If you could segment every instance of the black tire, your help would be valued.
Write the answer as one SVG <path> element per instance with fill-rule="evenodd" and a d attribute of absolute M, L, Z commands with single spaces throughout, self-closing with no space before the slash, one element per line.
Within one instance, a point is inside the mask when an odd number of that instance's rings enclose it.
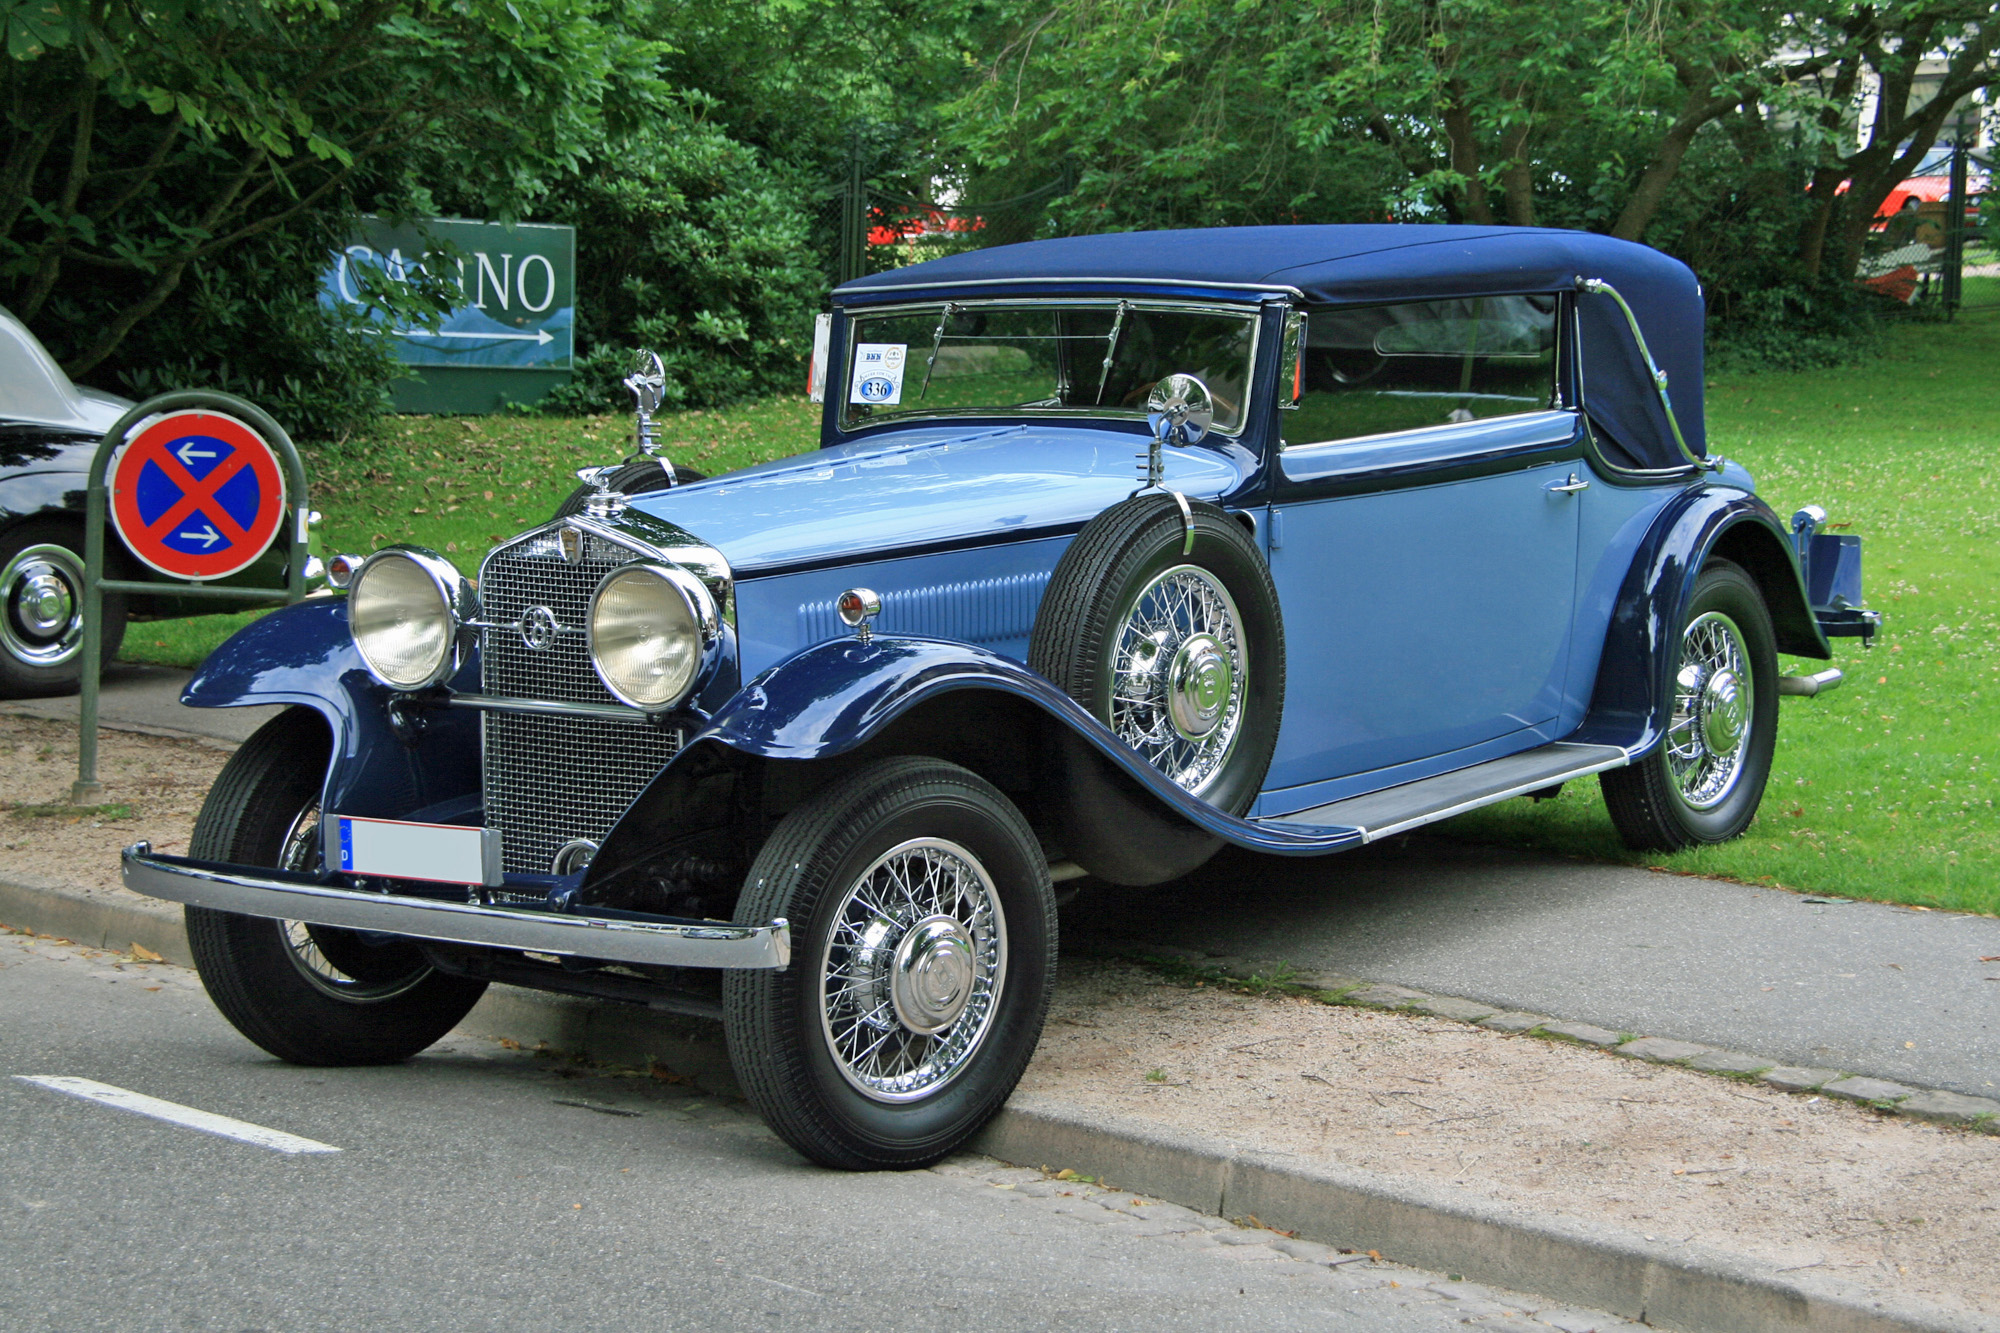
<path fill-rule="evenodd" d="M 981 1128 L 1012 1092 L 1039 1039 L 1053 987 L 1057 940 L 1056 911 L 1046 864 L 1034 833 L 1008 799 L 978 775 L 944 761 L 914 756 L 879 760 L 831 783 L 784 817 L 758 855 L 739 901 L 736 920 L 760 922 L 784 916 L 794 929 L 792 962 L 784 969 L 730 971 L 724 977 L 724 1026 L 736 1076 L 771 1127 L 801 1154 L 827 1167 L 855 1170 L 918 1167 L 945 1157 Z M 917 905 L 914 893 L 880 914 L 858 904 L 869 882 L 890 873 L 884 862 L 927 885 L 926 868 L 958 874 L 948 914 Z M 857 1042 L 896 1044 L 889 1071 L 871 1066 Z M 885 936 L 860 947 L 852 923 L 889 920 Z M 960 1000 L 926 1011 L 931 978 Z M 921 946 L 941 929 L 947 942 L 928 955 Z M 849 982 L 828 999 L 830 969 Z M 924 1013 L 947 1025 L 924 1036 Z M 953 942 L 947 915 L 962 923 Z"/>
<path fill-rule="evenodd" d="M 1028 663 L 1124 738 L 1170 779 L 1229 814 L 1242 814 L 1259 794 L 1278 736 L 1285 689 L 1285 639 L 1278 601 L 1265 561 L 1251 537 L 1235 519 L 1210 504 L 1190 502 L 1195 537 L 1189 550 L 1180 506 L 1171 495 L 1149 493 L 1107 510 L 1087 525 L 1061 557 L 1037 612 Z M 1153 884 L 1193 870 L 1221 844 L 1172 817 L 1081 740 L 1066 735 L 1058 741 L 1056 796 L 1049 813 L 1065 852 L 1096 876 L 1123 884 Z M 1171 578 L 1219 588 L 1228 596 L 1213 605 L 1234 611 L 1235 659 L 1211 730 L 1197 740 L 1181 727 L 1174 696 L 1192 710 L 1192 694 L 1169 687 L 1198 635 L 1171 636 L 1155 655 L 1153 703 L 1113 697 L 1118 683 L 1120 642 L 1129 624 L 1144 618 L 1140 600 Z"/>
<path fill-rule="evenodd" d="M 431 1045 L 465 1017 L 487 984 L 434 971 L 417 946 L 407 939 L 247 916 L 191 906 L 185 910 L 189 941 L 203 984 L 220 1011 L 245 1037 L 282 1060 L 311 1067 L 398 1063 Z M 189 854 L 195 859 L 274 868 L 304 868 L 314 850 L 318 802 L 331 744 L 323 720 L 308 710 L 294 707 L 265 724 L 232 756 L 211 790 L 196 821 Z"/>
<path fill-rule="evenodd" d="M 28 697 L 72 693 L 79 687 L 82 625 L 83 532 L 80 523 L 60 518 L 35 518 L 16 524 L 0 536 L 0 697 Z M 121 593 L 104 596 L 104 635 L 100 660 L 107 664 L 115 658 L 127 628 L 126 599 Z"/>
<path fill-rule="evenodd" d="M 1671 851 L 1737 838 L 1754 819 L 1768 779 L 1776 741 L 1779 697 L 1776 645 L 1770 615 L 1756 583 L 1744 569 L 1724 559 L 1709 560 L 1697 580 L 1676 639 L 1681 654 L 1674 679 L 1676 699 L 1668 735 L 1653 752 L 1629 767 L 1605 771 L 1600 778 L 1609 813 L 1623 840 L 1634 850 Z M 1742 688 L 1741 672 L 1726 665 L 1737 658 L 1749 676 L 1749 689 Z M 1743 702 L 1748 704 L 1748 719 L 1737 720 Z"/>
<path fill-rule="evenodd" d="M 648 458 L 625 461 L 610 478 L 610 489 L 629 496 L 666 489 L 668 482 L 660 460 Z M 558 519 L 583 512 L 586 501 L 596 490 L 588 485 L 579 485 L 557 508 L 552 518 Z M 683 485 L 706 479 L 706 474 L 679 464 L 672 464 L 675 483 Z"/>

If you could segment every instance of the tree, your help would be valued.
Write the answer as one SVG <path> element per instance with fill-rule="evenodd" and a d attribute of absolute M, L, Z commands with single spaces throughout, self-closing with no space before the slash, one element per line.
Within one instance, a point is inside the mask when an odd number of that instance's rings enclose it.
<path fill-rule="evenodd" d="M 17 314 L 36 328 L 74 377 L 86 375 L 111 359 L 136 326 L 165 308 L 191 272 L 291 227 L 319 231 L 331 242 L 360 197 L 419 212 L 430 198 L 427 182 L 450 176 L 475 180 L 485 209 L 505 216 L 534 195 L 545 177 L 574 163 L 590 145 L 600 115 L 596 96 L 613 70 L 653 58 L 647 42 L 597 25 L 598 0 L 4 0 L 6 147 L 0 158 L 0 286 Z"/>

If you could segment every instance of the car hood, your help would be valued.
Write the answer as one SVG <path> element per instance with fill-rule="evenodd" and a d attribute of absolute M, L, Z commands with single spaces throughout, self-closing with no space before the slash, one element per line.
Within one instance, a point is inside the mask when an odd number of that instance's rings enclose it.
<path fill-rule="evenodd" d="M 633 499 L 633 507 L 671 522 L 720 551 L 739 575 L 781 567 L 792 568 L 900 548 L 1075 528 L 1131 494 L 1140 484 L 1146 435 L 1104 428 L 1013 426 L 907 431 L 815 452 Z M 1166 484 L 1192 498 L 1213 500 L 1234 490 L 1254 464 L 1253 456 L 1232 441 L 1218 437 L 1199 446 L 1165 450 Z"/>

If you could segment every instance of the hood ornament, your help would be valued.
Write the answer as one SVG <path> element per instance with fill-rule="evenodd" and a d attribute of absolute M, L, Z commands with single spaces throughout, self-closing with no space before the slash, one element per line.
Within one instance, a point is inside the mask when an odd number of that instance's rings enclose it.
<path fill-rule="evenodd" d="M 677 483 L 669 460 L 661 456 L 661 447 L 654 415 L 663 405 L 666 381 L 663 362 L 656 352 L 642 349 L 636 355 L 632 371 L 622 382 L 635 399 L 635 421 L 634 442 L 640 452 L 659 461 L 670 487 Z"/>

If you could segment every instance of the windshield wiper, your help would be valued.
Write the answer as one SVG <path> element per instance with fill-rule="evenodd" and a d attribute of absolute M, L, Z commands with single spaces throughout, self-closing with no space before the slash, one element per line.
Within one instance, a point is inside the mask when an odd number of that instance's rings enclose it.
<path fill-rule="evenodd" d="M 1101 406 L 1105 390 L 1108 384 L 1108 377 L 1113 364 L 1123 324 L 1131 303 L 1121 300 L 1117 308 L 1113 325 L 1107 337 L 1107 349 L 1102 365 L 1099 388 L 1094 405 Z"/>
<path fill-rule="evenodd" d="M 933 346 L 927 363 L 925 377 L 920 390 L 918 402 L 922 402 L 926 395 L 948 322 L 957 309 L 954 303 L 947 302 L 944 307 L 934 333 Z"/>

